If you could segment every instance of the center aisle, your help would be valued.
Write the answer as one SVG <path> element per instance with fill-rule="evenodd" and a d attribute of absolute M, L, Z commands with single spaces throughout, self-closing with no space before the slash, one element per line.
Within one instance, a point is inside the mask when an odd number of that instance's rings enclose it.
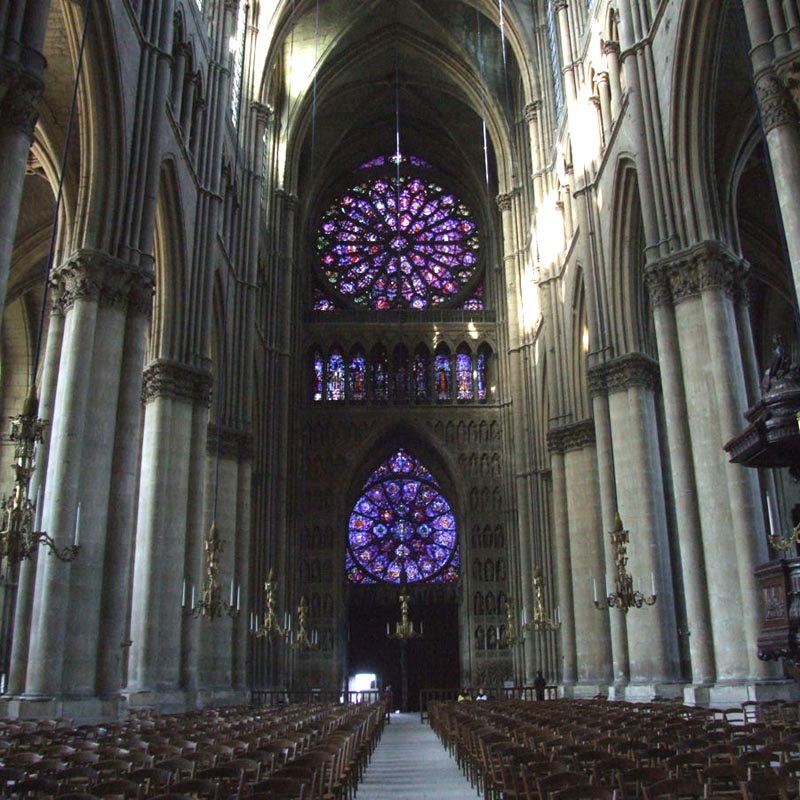
<path fill-rule="evenodd" d="M 428 724 L 421 724 L 418 713 L 392 714 L 391 724 L 385 727 L 382 736 L 357 792 L 357 800 L 461 800 L 477 795 Z"/>

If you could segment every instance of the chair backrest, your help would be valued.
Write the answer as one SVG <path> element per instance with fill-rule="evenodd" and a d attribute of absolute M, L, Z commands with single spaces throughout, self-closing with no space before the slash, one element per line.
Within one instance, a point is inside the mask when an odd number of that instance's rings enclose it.
<path fill-rule="evenodd" d="M 217 800 L 219 793 L 219 787 L 217 782 L 209 779 L 190 778 L 177 781 L 171 784 L 171 791 L 181 794 L 185 794 L 205 800 Z"/>
<path fill-rule="evenodd" d="M 141 797 L 142 791 L 141 785 L 134 781 L 122 778 L 117 778 L 111 780 L 101 781 L 93 785 L 92 789 L 92 793 L 100 797 L 110 797 L 137 798 Z"/>
<path fill-rule="evenodd" d="M 655 800 L 655 798 L 668 798 L 668 800 L 684 800 L 688 798 L 694 800 L 704 797 L 705 791 L 704 784 L 698 781 L 684 778 L 671 778 L 642 786 L 645 800 Z"/>

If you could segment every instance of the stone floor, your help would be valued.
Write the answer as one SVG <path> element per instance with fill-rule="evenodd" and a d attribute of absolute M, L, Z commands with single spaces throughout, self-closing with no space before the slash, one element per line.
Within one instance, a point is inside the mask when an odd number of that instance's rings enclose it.
<path fill-rule="evenodd" d="M 357 792 L 357 800 L 458 800 L 477 797 L 477 793 L 462 774 L 428 724 L 421 724 L 419 713 L 392 714 L 391 724 L 385 727 L 380 741 Z"/>

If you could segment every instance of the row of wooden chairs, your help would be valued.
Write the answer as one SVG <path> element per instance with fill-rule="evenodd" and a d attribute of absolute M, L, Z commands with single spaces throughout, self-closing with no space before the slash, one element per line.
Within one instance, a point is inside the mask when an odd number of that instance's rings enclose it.
<path fill-rule="evenodd" d="M 561 791 L 578 792 L 577 787 L 591 786 L 594 793 L 612 793 L 621 798 L 642 798 L 665 780 L 689 782 L 705 796 L 778 796 L 797 797 L 800 780 L 800 740 L 790 727 L 759 722 L 734 722 L 717 713 L 671 704 L 644 707 L 598 701 L 565 701 L 542 703 L 502 702 L 437 704 L 430 709 L 431 724 L 474 786 L 490 800 L 510 798 L 517 800 L 549 800 Z"/>
<path fill-rule="evenodd" d="M 65 726 L 49 726 L 43 730 L 57 735 L 42 737 L 37 748 L 30 738 L 18 737 L 0 756 L 0 788 L 3 796 L 29 800 L 78 794 L 140 800 L 172 794 L 185 794 L 209 800 L 232 800 L 266 792 L 265 781 L 290 779 L 287 769 L 302 768 L 312 771 L 294 784 L 293 796 L 307 800 L 350 800 L 380 734 L 386 713 L 383 704 L 359 706 L 328 705 L 260 711 L 249 708 L 208 713 L 144 718 L 120 724 L 72 729 Z M 268 789 L 277 798 L 276 786 Z"/>

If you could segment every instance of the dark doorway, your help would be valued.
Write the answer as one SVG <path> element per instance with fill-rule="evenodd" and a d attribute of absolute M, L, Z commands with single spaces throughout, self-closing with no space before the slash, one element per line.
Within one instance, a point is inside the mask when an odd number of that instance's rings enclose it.
<path fill-rule="evenodd" d="M 419 691 L 424 689 L 457 687 L 459 683 L 458 610 L 457 595 L 454 587 L 413 587 L 408 588 L 411 595 L 409 615 L 417 630 L 422 624 L 423 636 L 407 642 L 408 710 L 419 710 Z M 387 637 L 387 623 L 392 631 L 399 618 L 399 586 L 350 586 L 349 605 L 349 643 L 348 676 L 364 672 L 377 674 L 380 689 L 391 683 L 396 707 L 401 705 L 401 641 Z"/>

